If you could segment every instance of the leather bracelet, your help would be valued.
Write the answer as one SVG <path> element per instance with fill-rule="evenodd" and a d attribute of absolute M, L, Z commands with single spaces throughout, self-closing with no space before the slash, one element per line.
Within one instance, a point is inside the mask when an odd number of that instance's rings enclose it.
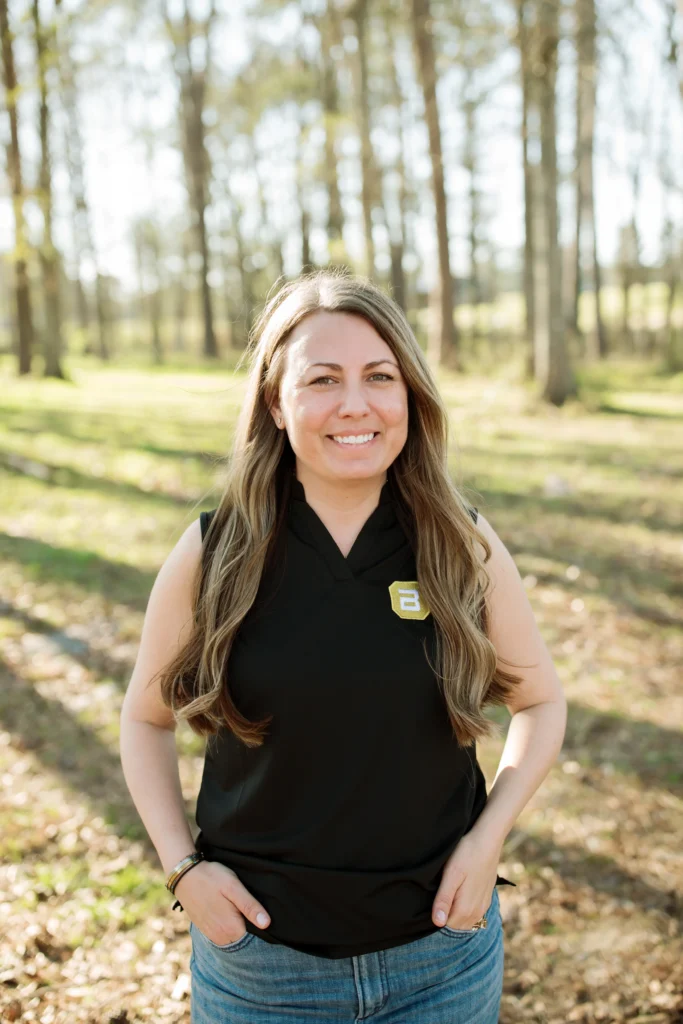
<path fill-rule="evenodd" d="M 178 881 L 186 871 L 195 864 L 204 859 L 204 854 L 197 850 L 183 858 L 175 866 L 169 874 L 166 880 L 166 887 L 173 893 Z"/>
<path fill-rule="evenodd" d="M 175 889 L 180 879 L 193 867 L 205 859 L 204 854 L 199 851 L 195 851 L 181 860 L 171 871 L 166 881 L 166 888 L 173 894 L 175 894 Z M 179 901 L 176 901 L 172 909 L 183 909 Z"/>

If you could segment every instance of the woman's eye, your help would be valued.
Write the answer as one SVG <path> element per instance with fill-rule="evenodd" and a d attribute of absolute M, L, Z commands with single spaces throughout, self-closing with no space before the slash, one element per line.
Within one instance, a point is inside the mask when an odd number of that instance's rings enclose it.
<path fill-rule="evenodd" d="M 328 376 L 322 376 L 315 379 L 310 384 L 316 384 L 321 383 L 325 381 L 332 381 L 335 379 Z M 382 372 L 378 372 L 371 375 L 370 379 L 373 377 L 382 377 L 387 380 L 391 380 L 395 379 L 390 375 Z"/>

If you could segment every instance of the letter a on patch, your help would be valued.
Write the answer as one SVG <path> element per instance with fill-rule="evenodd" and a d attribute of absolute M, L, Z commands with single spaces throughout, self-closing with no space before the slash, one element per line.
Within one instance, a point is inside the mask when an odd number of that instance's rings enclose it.
<path fill-rule="evenodd" d="M 417 581 L 394 581 L 388 588 L 390 594 L 392 610 L 400 617 L 406 619 L 416 619 L 423 620 L 429 615 L 430 611 L 420 594 Z"/>

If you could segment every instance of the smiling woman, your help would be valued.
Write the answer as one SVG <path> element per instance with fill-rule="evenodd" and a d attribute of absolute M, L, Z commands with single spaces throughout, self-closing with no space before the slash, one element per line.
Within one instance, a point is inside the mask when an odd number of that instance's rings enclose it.
<path fill-rule="evenodd" d="M 538 715 L 544 746 L 528 770 L 501 779 L 492 809 L 476 753 L 476 741 L 497 731 L 483 709 L 493 703 L 520 710 L 554 702 L 556 684 L 512 561 L 493 530 L 462 497 L 448 473 L 448 416 L 423 354 L 400 308 L 366 279 L 324 271 L 288 283 L 269 301 L 254 329 L 247 394 L 239 420 L 224 493 L 217 507 L 189 529 L 165 564 L 150 599 L 139 660 L 125 702 L 165 726 L 169 712 L 209 738 L 197 808 L 196 851 L 181 827 L 182 801 L 167 773 L 168 750 L 159 743 L 157 790 L 150 770 L 136 772 L 141 746 L 131 731 L 126 770 L 152 825 L 165 805 L 170 826 L 152 837 L 171 871 L 169 886 L 192 921 L 193 1024 L 225 1019 L 281 1022 L 296 1014 L 324 1022 L 386 1016 L 406 1023 L 455 1018 L 489 1024 L 498 1020 L 503 974 L 503 933 L 496 885 L 509 883 L 496 872 L 504 836 L 543 774 L 558 736 L 557 715 Z M 531 672 L 518 676 L 504 669 L 512 651 Z M 518 733 L 529 743 L 530 722 L 520 721 Z"/>
<path fill-rule="evenodd" d="M 285 430 L 292 449 L 297 453 L 297 477 L 307 489 L 309 501 L 341 547 L 349 547 L 369 511 L 377 504 L 379 490 L 386 478 L 386 469 L 396 458 L 406 442 L 408 426 L 407 387 L 391 348 L 366 319 L 355 314 L 318 310 L 299 323 L 291 332 L 286 349 L 286 365 L 271 410 L 278 428 Z M 322 377 L 318 372 L 321 366 L 331 371 Z"/>

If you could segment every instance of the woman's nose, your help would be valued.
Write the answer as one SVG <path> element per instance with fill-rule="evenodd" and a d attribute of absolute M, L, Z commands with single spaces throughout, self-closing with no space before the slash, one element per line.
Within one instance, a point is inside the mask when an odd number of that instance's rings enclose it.
<path fill-rule="evenodd" d="M 369 410 L 369 404 L 365 393 L 362 384 L 356 384 L 348 383 L 344 387 L 340 401 L 339 411 L 348 414 L 363 412 Z"/>

